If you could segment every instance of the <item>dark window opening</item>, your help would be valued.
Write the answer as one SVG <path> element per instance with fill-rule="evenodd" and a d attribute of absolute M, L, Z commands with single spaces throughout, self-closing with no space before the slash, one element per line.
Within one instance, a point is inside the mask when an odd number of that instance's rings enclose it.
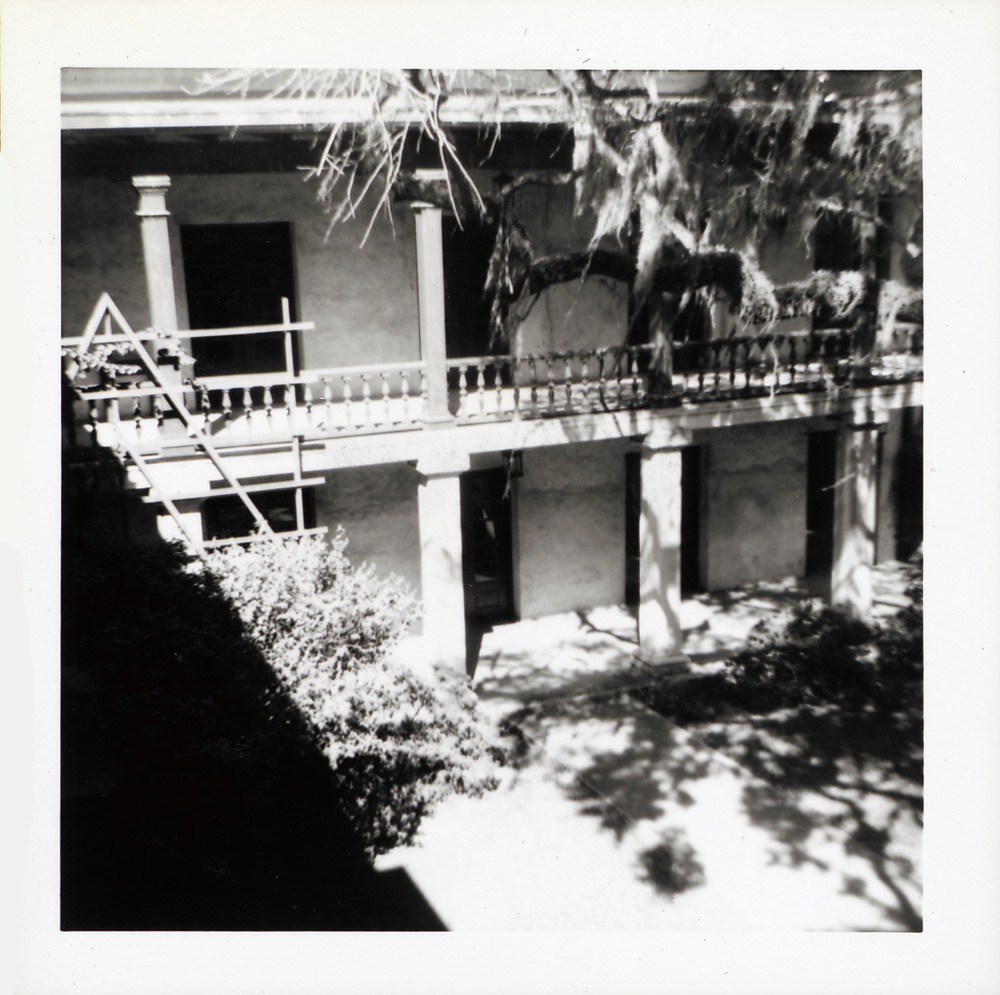
<path fill-rule="evenodd" d="M 206 499 L 202 505 L 201 511 L 203 535 L 206 540 L 238 538 L 250 535 L 256 530 L 256 522 L 250 511 L 237 495 L 226 495 Z M 274 531 L 279 533 L 296 531 L 297 525 L 295 489 L 251 492 L 250 498 Z M 315 528 L 315 497 L 311 490 L 301 488 L 303 511 L 303 528 Z"/>
<path fill-rule="evenodd" d="M 275 324 L 282 322 L 282 297 L 289 300 L 290 320 L 297 321 L 291 227 L 287 222 L 182 226 L 181 236 L 190 328 L 205 329 Z M 285 338 L 281 332 L 228 337 L 192 339 L 196 377 L 265 373 L 286 370 Z M 298 369 L 297 336 L 293 335 L 293 366 Z"/>
<path fill-rule="evenodd" d="M 448 358 L 476 357 L 488 355 L 497 350 L 492 347 L 490 327 L 490 304 L 485 293 L 485 288 L 493 246 L 493 233 L 488 229 L 467 219 L 463 230 L 455 218 L 445 216 L 442 221 L 445 304 L 446 347 Z"/>

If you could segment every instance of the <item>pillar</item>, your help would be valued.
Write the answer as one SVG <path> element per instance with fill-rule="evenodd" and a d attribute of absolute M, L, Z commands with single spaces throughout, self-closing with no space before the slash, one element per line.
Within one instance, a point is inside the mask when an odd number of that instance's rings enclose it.
<path fill-rule="evenodd" d="M 466 673 L 465 607 L 462 562 L 460 474 L 469 469 L 468 453 L 437 450 L 419 459 L 416 467 L 421 478 L 418 490 L 418 510 L 421 556 L 421 572 L 424 642 L 433 660 Z"/>
<path fill-rule="evenodd" d="M 168 225 L 169 212 L 166 206 L 166 192 L 170 186 L 170 178 L 166 176 L 134 176 L 132 182 L 140 197 L 136 213 L 140 219 L 143 253 L 150 308 L 150 321 L 152 330 L 169 334 L 176 332 L 178 326 Z"/>
<path fill-rule="evenodd" d="M 190 536 L 199 543 L 204 539 L 203 532 L 202 517 L 200 511 L 181 512 L 179 516 L 183 523 L 183 527 L 169 514 L 159 514 L 156 518 L 157 529 L 160 537 L 168 542 L 177 541 L 184 542 Z"/>
<path fill-rule="evenodd" d="M 679 670 L 687 669 L 688 659 L 683 653 L 683 638 L 680 615 L 681 513 L 681 479 L 682 465 L 681 446 L 676 443 L 664 445 L 651 438 L 641 448 L 641 487 L 639 533 L 639 607 L 638 611 L 639 659 L 646 664 L 671 666 Z"/>
<path fill-rule="evenodd" d="M 829 598 L 830 604 L 846 609 L 853 617 L 864 618 L 870 615 L 872 604 L 872 568 L 875 562 L 876 541 L 877 477 L 877 448 L 880 425 L 871 420 L 858 424 L 847 424 L 841 427 L 838 440 L 834 497 L 833 551 Z"/>
<path fill-rule="evenodd" d="M 414 212 L 416 244 L 418 311 L 421 357 L 426 365 L 427 393 L 424 422 L 430 426 L 451 424 L 453 420 L 449 410 L 446 357 L 445 308 L 441 207 L 418 200 L 411 205 Z M 441 170 L 417 170 L 417 178 L 424 182 L 445 181 L 445 173 Z"/>
<path fill-rule="evenodd" d="M 162 350 L 175 356 L 178 344 L 176 334 L 178 324 L 168 224 L 169 211 L 166 206 L 166 193 L 170 186 L 170 178 L 164 175 L 134 176 L 131 181 L 140 198 L 135 214 L 139 217 L 150 311 L 150 328 L 159 334 L 153 354 L 159 356 Z M 169 367 L 161 367 L 160 372 L 164 379 L 180 379 L 180 375 L 170 376 Z"/>

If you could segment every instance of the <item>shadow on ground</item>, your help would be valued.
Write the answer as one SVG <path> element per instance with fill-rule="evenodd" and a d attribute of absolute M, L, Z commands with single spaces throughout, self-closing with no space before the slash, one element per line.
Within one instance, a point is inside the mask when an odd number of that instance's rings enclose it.
<path fill-rule="evenodd" d="M 697 803 L 689 789 L 694 783 L 719 772 L 721 762 L 717 754 L 687 736 L 623 692 L 536 703 L 510 717 L 531 744 L 518 762 L 522 765 L 541 762 L 550 763 L 565 794 L 579 806 L 580 814 L 594 819 L 620 843 L 628 837 L 650 842 L 637 851 L 637 876 L 665 895 L 674 895 L 705 883 L 705 869 L 685 828 L 671 824 L 671 815 Z"/>
<path fill-rule="evenodd" d="M 812 861 L 809 844 L 818 839 L 838 839 L 845 855 L 861 859 L 884 887 L 886 898 L 872 893 L 866 876 L 842 874 L 843 891 L 864 899 L 884 915 L 887 923 L 908 931 L 921 931 L 922 919 L 919 909 L 920 885 L 915 864 L 923 821 L 921 781 L 922 753 L 890 726 L 873 718 L 847 716 L 831 711 L 802 709 L 795 712 L 762 717 L 745 727 L 714 725 L 702 731 L 707 742 L 733 758 L 759 780 L 744 787 L 743 806 L 750 820 L 768 831 L 774 842 L 772 859 L 792 869 Z"/>
<path fill-rule="evenodd" d="M 64 544 L 62 658 L 61 927 L 71 930 L 441 930 L 441 920 L 403 870 L 376 873 L 343 818 L 324 757 L 311 743 L 301 718 L 258 653 L 243 640 L 239 622 L 209 583 L 184 574 L 177 552 L 160 544 L 137 549 L 68 535 Z"/>

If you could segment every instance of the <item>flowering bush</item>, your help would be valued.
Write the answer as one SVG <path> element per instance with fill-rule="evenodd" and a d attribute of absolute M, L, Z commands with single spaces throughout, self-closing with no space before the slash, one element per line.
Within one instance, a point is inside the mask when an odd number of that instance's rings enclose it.
<path fill-rule="evenodd" d="M 453 792 L 478 794 L 497 786 L 496 765 L 503 755 L 498 733 L 478 714 L 475 698 L 464 676 L 441 670 L 425 676 L 389 658 L 387 652 L 414 618 L 415 602 L 405 585 L 394 577 L 380 580 L 368 565 L 353 569 L 346 556 L 347 539 L 340 529 L 329 543 L 320 536 L 254 544 L 247 548 L 232 546 L 210 555 L 207 565 L 242 620 L 248 636 L 260 649 L 307 720 L 318 745 L 329 760 L 346 814 L 373 855 L 413 841 L 421 819 L 438 800 Z"/>

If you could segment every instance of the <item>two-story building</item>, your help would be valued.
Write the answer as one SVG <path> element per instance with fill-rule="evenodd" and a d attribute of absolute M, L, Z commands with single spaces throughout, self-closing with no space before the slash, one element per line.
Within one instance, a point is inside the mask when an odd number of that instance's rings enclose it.
<path fill-rule="evenodd" d="M 818 578 L 827 597 L 862 614 L 870 607 L 872 564 L 909 555 L 920 541 L 921 328 L 898 325 L 869 364 L 856 369 L 845 330 L 815 330 L 808 319 L 787 320 L 755 338 L 721 324 L 675 357 L 671 403 L 657 403 L 648 388 L 648 344 L 628 338 L 628 287 L 600 276 L 543 290 L 511 344 L 494 345 L 481 292 L 492 246 L 438 205 L 411 200 L 375 217 L 364 241 L 368 216 L 330 228 L 302 171 L 316 160 L 316 127 L 344 109 L 288 98 L 196 92 L 196 71 L 65 70 L 63 86 L 63 344 L 92 355 L 110 345 L 138 371 L 113 377 L 72 360 L 75 393 L 64 435 L 66 447 L 108 447 L 122 460 L 124 486 L 157 515 L 161 533 L 199 549 L 245 539 L 254 529 L 301 534 L 344 526 L 353 558 L 407 579 L 423 600 L 423 640 L 437 658 L 464 668 L 468 631 L 553 613 L 624 603 L 635 606 L 641 658 L 662 663 L 681 656 L 680 601 L 688 593 L 792 576 Z M 484 132 L 475 94 L 447 108 L 449 128 L 479 154 L 474 178 L 483 188 L 523 170 L 565 169 L 572 160 L 572 134 L 542 97 L 513 86 L 499 141 Z M 516 191 L 518 214 L 537 246 L 588 243 L 570 186 L 531 185 Z M 760 263 L 776 283 L 804 278 L 834 249 L 803 241 L 793 223 L 784 237 L 762 246 Z M 883 263 L 889 275 L 900 276 L 901 250 L 890 246 Z M 695 86 L 697 74 L 672 74 L 679 94 Z M 440 176 L 428 162 L 424 179 Z"/>

